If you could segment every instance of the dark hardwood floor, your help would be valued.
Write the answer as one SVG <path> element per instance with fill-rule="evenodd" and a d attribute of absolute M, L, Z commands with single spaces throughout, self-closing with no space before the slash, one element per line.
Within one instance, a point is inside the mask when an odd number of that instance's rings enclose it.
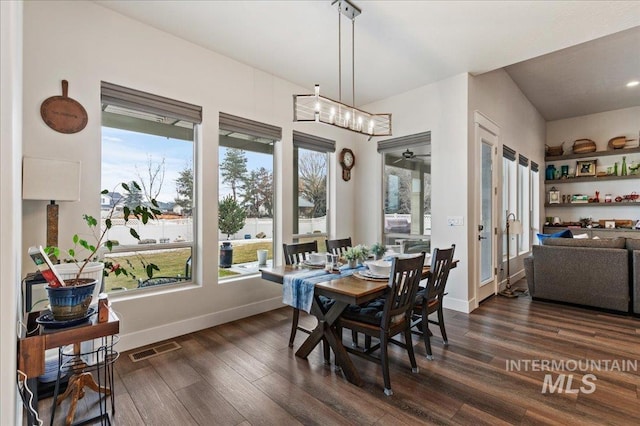
<path fill-rule="evenodd" d="M 528 297 L 513 299 L 493 297 L 470 315 L 446 310 L 445 319 L 450 345 L 444 349 L 437 327 L 432 325 L 434 362 L 426 360 L 423 341 L 413 338 L 420 372 L 413 375 L 405 351 L 392 345 L 391 374 L 393 397 L 384 396 L 380 366 L 354 356 L 354 360 L 366 383 L 362 388 L 351 385 L 331 366 L 324 365 L 320 348 L 316 348 L 307 361 L 295 357 L 294 352 L 307 335 L 299 332 L 293 350 L 287 347 L 291 309 L 285 308 L 175 338 L 181 349 L 133 364 L 125 352 L 116 363 L 116 414 L 114 423 L 118 425 L 340 425 L 351 424 L 382 425 L 449 424 L 555 424 L 559 425 L 608 424 L 625 425 L 640 424 L 640 319 L 548 303 L 534 302 Z M 78 409 L 76 420 L 96 411 L 94 393 L 88 390 Z M 565 371 L 535 371 L 534 360 L 565 361 Z M 600 361 L 601 370 L 571 371 L 576 362 Z M 606 369 L 604 363 L 614 360 L 622 361 L 618 365 L 632 371 L 615 371 L 612 364 Z M 40 408 L 46 423 L 51 400 L 41 401 Z M 67 408 L 66 401 L 56 415 L 56 424 L 61 424 Z M 303 315 L 302 322 L 311 327 L 315 319 Z M 520 361 L 521 369 L 507 368 L 507 363 Z M 549 384 L 558 385 L 562 377 L 565 383 L 549 393 Z M 551 379 L 542 393 L 546 374 Z M 568 387 L 569 375 L 574 375 Z"/>

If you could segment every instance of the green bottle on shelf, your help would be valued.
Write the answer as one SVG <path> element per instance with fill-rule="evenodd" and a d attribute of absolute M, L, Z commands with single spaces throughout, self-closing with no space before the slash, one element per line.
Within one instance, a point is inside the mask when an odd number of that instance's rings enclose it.
<path fill-rule="evenodd" d="M 615 162 L 614 166 L 614 170 L 613 174 L 614 176 L 618 176 L 618 162 Z"/>
<path fill-rule="evenodd" d="M 626 156 L 623 156 L 622 158 L 621 175 L 626 177 L 627 173 Z"/>

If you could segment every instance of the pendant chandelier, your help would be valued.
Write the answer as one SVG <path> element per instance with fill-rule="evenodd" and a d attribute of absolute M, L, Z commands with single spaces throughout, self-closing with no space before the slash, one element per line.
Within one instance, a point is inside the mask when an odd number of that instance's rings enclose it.
<path fill-rule="evenodd" d="M 391 113 L 374 114 L 355 108 L 355 82 L 354 39 L 355 19 L 362 11 L 348 0 L 333 0 L 332 4 L 337 6 L 338 12 L 338 52 L 339 56 L 338 65 L 339 100 L 337 101 L 320 95 L 320 85 L 316 84 L 314 94 L 294 95 L 294 121 L 320 122 L 353 131 L 370 137 L 377 136 L 390 136 L 392 132 Z M 343 14 L 351 20 L 352 24 L 352 106 L 342 102 L 341 57 L 341 22 Z"/>

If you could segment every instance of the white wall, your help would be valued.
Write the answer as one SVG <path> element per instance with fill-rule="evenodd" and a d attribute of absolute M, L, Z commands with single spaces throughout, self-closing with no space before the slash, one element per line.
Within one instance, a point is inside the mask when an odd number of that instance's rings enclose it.
<path fill-rule="evenodd" d="M 393 112 L 393 138 L 431 130 L 432 144 L 432 247 L 446 247 L 456 243 L 456 258 L 460 260 L 459 266 L 451 272 L 448 285 L 448 296 L 444 299 L 445 307 L 464 312 L 470 312 L 469 295 L 469 247 L 467 239 L 468 227 L 468 180 L 469 172 L 468 161 L 467 110 L 468 74 L 462 74 L 362 107 L 369 112 Z M 355 239 L 369 244 L 382 239 L 382 157 L 377 152 L 377 140 L 368 141 L 363 137 L 354 144 L 354 151 L 357 157 L 355 182 L 357 186 L 355 202 L 361 212 L 357 214 Z M 462 216 L 466 219 L 462 227 L 447 227 L 446 216 Z"/>
<path fill-rule="evenodd" d="M 630 139 L 636 139 L 633 146 L 639 146 L 637 141 L 640 136 L 640 106 L 547 122 L 546 143 L 551 146 L 557 146 L 564 142 L 563 146 L 566 153 L 571 153 L 573 142 L 578 139 L 588 138 L 596 142 L 597 151 L 606 151 L 609 140 L 617 136 L 625 136 Z M 625 206 L 607 206 L 606 208 L 586 207 L 550 208 L 545 216 L 558 216 L 563 221 L 577 221 L 581 218 L 591 217 L 595 220 L 600 219 L 629 219 L 640 220 L 640 208 Z M 640 193 L 640 176 L 638 179 L 564 184 L 555 186 L 563 194 L 574 194 L 579 193 L 594 196 L 597 189 L 600 193 L 600 198 L 604 201 L 604 194 L 611 193 L 613 197 L 629 194 L 633 191 Z M 607 167 L 617 162 L 620 171 L 624 151 L 620 150 L 618 155 L 598 158 L 597 171 L 606 171 Z M 576 160 L 553 162 L 558 170 L 562 164 L 567 164 L 575 170 Z M 633 160 L 636 164 L 640 163 L 640 154 L 626 155 L 627 166 Z"/>
<path fill-rule="evenodd" d="M 199 218 L 197 255 L 199 260 L 196 276 L 199 286 L 116 296 L 112 297 L 115 309 L 122 315 L 120 350 L 135 347 L 281 306 L 281 288 L 256 278 L 217 283 L 217 239 L 218 115 L 220 111 L 283 127 L 283 141 L 277 145 L 276 189 L 280 197 L 277 248 L 283 240 L 291 241 L 292 220 L 292 129 L 336 140 L 338 152 L 352 140 L 344 131 L 313 123 L 292 123 L 292 93 L 309 93 L 312 87 L 302 88 L 137 22 L 90 2 L 25 2 L 24 66 L 24 155 L 78 160 L 82 162 L 81 201 L 60 204 L 60 245 L 70 244 L 72 234 L 84 230 L 81 218 L 82 213 L 99 214 L 101 132 L 100 127 L 100 80 L 106 81 L 202 106 L 203 112 L 197 167 Z M 60 94 L 61 79 L 69 80 L 69 96 L 80 102 L 88 110 L 89 119 L 87 127 L 79 133 L 68 135 L 55 132 L 44 124 L 39 113 L 40 104 L 47 97 Z M 351 235 L 353 227 L 353 201 L 354 185 L 337 180 L 333 171 L 330 179 L 332 195 L 331 206 L 340 219 L 332 224 L 333 235 Z M 45 202 L 24 201 L 23 229 L 23 247 L 43 243 L 45 238 Z M 33 269 L 24 255 L 23 274 Z"/>
<path fill-rule="evenodd" d="M 21 411 L 17 407 L 19 399 L 16 394 L 16 338 L 18 313 L 17 302 L 21 279 L 20 253 L 21 249 L 20 233 L 21 225 L 21 158 L 22 130 L 21 126 L 22 94 L 22 28 L 23 6 L 22 2 L 0 2 L 0 26 L 2 30 L 0 41 L 0 91 L 2 95 L 0 99 L 0 174 L 0 259 L 0 311 L 2 315 L 0 323 L 0 407 L 0 424 L 21 424 Z"/>
<path fill-rule="evenodd" d="M 540 114 L 524 95 L 506 72 L 501 69 L 470 78 L 469 89 L 469 140 L 474 141 L 473 115 L 477 110 L 500 127 L 499 144 L 497 166 L 499 179 L 498 184 L 498 193 L 500 198 L 502 184 L 502 157 L 501 146 L 506 145 L 539 165 L 539 175 L 541 192 L 539 202 L 542 207 L 544 200 L 543 182 L 544 178 L 544 163 L 545 121 Z M 511 275 L 521 276 L 523 268 L 522 259 L 526 254 L 513 260 L 510 269 Z M 506 266 L 498 264 L 498 269 L 503 268 L 500 279 L 506 279 L 505 271 Z M 501 242 L 503 237 L 499 234 L 497 251 L 502 254 Z M 477 241 L 477 234 L 473 229 L 470 235 L 470 241 Z M 499 199 L 498 212 L 504 213 L 505 209 Z M 476 153 L 476 158 L 480 155 L 479 148 L 474 144 L 473 149 Z M 479 279 L 474 264 L 474 282 Z M 478 160 L 474 160 L 474 164 L 478 164 Z M 543 211 L 540 216 L 544 217 Z"/>

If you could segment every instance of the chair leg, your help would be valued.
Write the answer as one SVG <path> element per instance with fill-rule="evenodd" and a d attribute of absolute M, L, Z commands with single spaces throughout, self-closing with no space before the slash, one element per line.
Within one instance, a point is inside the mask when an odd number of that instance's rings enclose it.
<path fill-rule="evenodd" d="M 413 374 L 419 372 L 416 361 L 412 340 L 412 335 L 411 331 L 410 322 L 404 332 L 405 342 L 411 365 Z"/>
<path fill-rule="evenodd" d="M 367 335 L 365 335 L 365 348 L 366 350 L 370 349 L 371 345 L 371 336 Z"/>
<path fill-rule="evenodd" d="M 289 343 L 288 347 L 293 347 L 293 345 L 298 325 L 300 311 L 296 308 L 293 308 L 292 326 L 290 336 Z"/>
<path fill-rule="evenodd" d="M 443 340 L 444 346 L 448 346 L 448 341 L 445 329 L 444 321 L 443 316 L 443 309 L 441 303 L 440 305 L 437 312 L 438 316 L 438 321 L 441 333 Z"/>
<path fill-rule="evenodd" d="M 323 347 L 324 361 L 325 365 L 329 365 L 330 363 L 330 346 L 327 340 L 328 339 L 323 338 L 322 341 Z"/>
<path fill-rule="evenodd" d="M 430 333 L 428 325 L 428 314 L 425 307 L 423 307 L 422 318 L 422 327 L 423 337 L 425 344 L 426 356 L 428 360 L 433 360 L 433 358 L 430 341 Z"/>
<path fill-rule="evenodd" d="M 380 357 L 383 375 L 384 383 L 384 391 L 385 395 L 389 396 L 394 395 L 390 385 L 389 363 L 388 354 L 388 337 L 385 333 L 381 333 L 380 340 L 380 351 L 381 349 Z"/>

